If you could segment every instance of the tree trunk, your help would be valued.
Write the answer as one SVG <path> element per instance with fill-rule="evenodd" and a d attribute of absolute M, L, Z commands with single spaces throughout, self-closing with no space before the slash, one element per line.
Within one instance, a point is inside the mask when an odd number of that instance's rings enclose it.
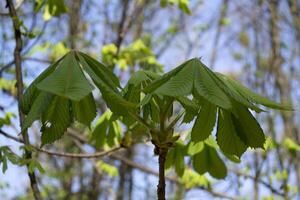
<path fill-rule="evenodd" d="M 165 164 L 167 152 L 167 149 L 159 149 L 158 159 L 159 163 L 159 182 L 157 188 L 157 194 L 158 200 L 165 200 L 165 186 L 166 188 L 165 179 Z"/>

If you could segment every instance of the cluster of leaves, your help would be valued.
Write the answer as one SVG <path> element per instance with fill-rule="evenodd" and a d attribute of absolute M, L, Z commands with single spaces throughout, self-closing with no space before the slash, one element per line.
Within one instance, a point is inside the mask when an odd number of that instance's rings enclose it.
<path fill-rule="evenodd" d="M 57 60 L 61 57 L 66 54 L 70 51 L 70 49 L 66 47 L 66 46 L 63 42 L 59 42 L 54 44 L 51 44 L 50 42 L 46 42 L 40 45 L 37 45 L 33 48 L 30 51 L 27 55 L 30 56 L 32 56 L 36 54 L 37 53 L 43 53 L 49 51 L 48 53 L 49 53 L 48 59 L 52 61 L 56 61 Z"/>
<path fill-rule="evenodd" d="M 16 82 L 15 80 L 11 80 L 4 78 L 1 77 L 0 80 L 0 89 L 4 92 L 14 96 L 17 94 L 17 91 L 15 86 Z"/>
<path fill-rule="evenodd" d="M 109 66 L 112 66 L 117 65 L 121 70 L 125 70 L 129 68 L 132 68 L 136 66 L 140 66 L 143 69 L 161 72 L 162 70 L 162 66 L 158 62 L 156 59 L 154 54 L 150 48 L 140 39 L 133 42 L 133 43 L 128 46 L 123 48 L 122 48 L 119 53 L 117 48 L 114 44 L 110 44 L 103 46 L 102 51 L 102 59 L 105 64 Z"/>
<path fill-rule="evenodd" d="M 105 148 L 106 146 L 111 147 L 115 146 L 119 144 L 121 139 L 121 127 L 118 121 L 112 118 L 112 114 L 110 111 L 106 111 L 106 112 L 102 114 L 97 123 L 91 135 L 91 139 L 90 139 L 92 144 L 94 143 L 97 148 L 103 147 Z"/>
<path fill-rule="evenodd" d="M 223 154 L 234 161 L 238 161 L 241 156 L 248 147 L 255 148 L 263 148 L 265 141 L 265 137 L 262 129 L 249 110 L 250 109 L 256 112 L 264 111 L 257 105 L 278 109 L 292 109 L 288 106 L 283 106 L 258 95 L 235 81 L 221 74 L 213 72 L 196 58 L 188 61 L 156 80 L 144 90 L 145 92 L 162 96 L 171 96 L 178 100 L 186 110 L 186 115 L 183 122 L 191 122 L 195 117 L 195 122 L 191 132 L 191 141 L 197 151 L 192 156 L 194 169 L 201 174 L 208 172 L 213 176 L 217 178 L 224 178 L 226 175 L 226 168 L 223 162 L 216 152 L 219 148 Z M 177 160 L 174 160 L 176 172 L 182 176 L 182 164 L 184 155 L 181 145 L 176 145 L 174 152 Z M 216 143 L 212 142 L 211 136 L 215 125 L 217 130 L 215 137 Z M 182 96 L 188 96 L 192 95 L 194 99 L 185 98 Z"/>
<path fill-rule="evenodd" d="M 198 59 L 192 59 L 161 76 L 149 71 L 143 70 L 138 71 L 133 74 L 124 88 L 120 86 L 118 79 L 108 68 L 86 54 L 75 51 L 71 51 L 44 71 L 27 89 L 21 102 L 22 109 L 27 115 L 23 129 L 28 128 L 35 120 L 40 119 L 42 123 L 42 144 L 50 143 L 60 138 L 73 121 L 77 121 L 89 127 L 96 115 L 95 101 L 92 92 L 93 87 L 89 80 L 100 90 L 102 97 L 111 111 L 103 114 L 93 132 L 91 138 L 97 147 L 117 145 L 121 139 L 120 126 L 118 120 L 128 127 L 127 135 L 131 135 L 134 139 L 138 135 L 150 135 L 152 141 L 156 147 L 169 149 L 167 167 L 174 165 L 179 176 L 184 176 L 185 156 L 189 156 L 192 161 L 194 170 L 201 174 L 208 172 L 216 178 L 224 178 L 227 173 L 227 169 L 218 152 L 222 152 L 231 161 L 238 162 L 243 153 L 249 148 L 264 148 L 265 137 L 262 129 L 250 110 L 257 112 L 263 112 L 262 106 L 277 109 L 292 109 L 288 106 L 283 106 L 258 95 L 235 81 L 221 74 L 213 72 Z M 195 121 L 189 137 L 183 142 L 177 141 L 179 136 L 174 134 L 174 127 L 183 114 L 178 114 L 175 108 L 175 102 L 179 103 L 183 109 L 184 117 L 181 123 L 189 123 Z M 213 134 L 213 130 L 216 125 L 216 134 Z"/>
<path fill-rule="evenodd" d="M 9 161 L 15 165 L 24 166 L 24 165 L 28 165 L 29 166 L 28 168 L 29 172 L 33 172 L 36 168 L 37 169 L 42 173 L 44 173 L 45 170 L 43 168 L 40 163 L 33 159 L 25 159 L 19 156 L 12 151 L 9 147 L 10 146 L 1 146 L 0 149 L 0 164 L 2 164 L 2 171 L 4 174 L 7 169 L 8 165 L 8 161 Z"/>
<path fill-rule="evenodd" d="M 161 0 L 161 7 L 164 8 L 169 4 L 172 5 L 176 4 L 180 10 L 187 14 L 191 14 L 191 12 L 189 8 L 189 0 Z"/>
<path fill-rule="evenodd" d="M 16 90 L 15 85 L 16 81 L 14 80 L 9 80 L 4 78 L 0 78 L 0 89 L 4 91 L 5 92 L 6 92 L 15 96 L 16 94 Z"/>
<path fill-rule="evenodd" d="M 99 170 L 104 172 L 110 176 L 110 177 L 114 177 L 118 176 L 118 169 L 114 166 L 106 163 L 100 160 L 100 161 L 97 162 L 96 165 Z"/>
<path fill-rule="evenodd" d="M 14 113 L 8 112 L 6 113 L 5 113 L 4 117 L 0 117 L 0 128 L 1 128 L 5 125 L 11 125 L 11 119 L 16 117 L 16 115 Z"/>
<path fill-rule="evenodd" d="M 90 124 L 96 116 L 96 104 L 92 92 L 93 86 L 89 83 L 88 78 L 101 90 L 102 96 L 106 101 L 108 105 L 114 113 L 122 114 L 125 107 L 129 109 L 135 106 L 123 99 L 118 89 L 120 86 L 119 81 L 111 71 L 96 60 L 85 54 L 71 51 L 49 67 L 38 77 L 34 81 L 26 90 L 20 103 L 23 111 L 27 116 L 24 123 L 23 130 L 28 128 L 35 120 L 41 119 L 42 125 L 41 132 L 42 130 L 42 144 L 51 143 L 60 138 L 71 124 L 75 120 L 90 127 Z M 89 75 L 87 78 L 84 72 Z"/>
<path fill-rule="evenodd" d="M 186 189 L 191 189 L 198 186 L 199 187 L 211 188 L 210 187 L 210 181 L 204 175 L 200 175 L 194 171 L 190 169 L 186 169 L 184 175 L 181 177 L 180 182 L 183 184 Z"/>
<path fill-rule="evenodd" d="M 45 21 L 47 21 L 51 19 L 53 17 L 57 17 L 61 15 L 62 14 L 66 13 L 68 9 L 67 8 L 64 2 L 64 0 L 36 0 L 36 6 L 34 10 L 35 12 L 39 12 L 42 8 L 43 10 L 43 17 Z"/>

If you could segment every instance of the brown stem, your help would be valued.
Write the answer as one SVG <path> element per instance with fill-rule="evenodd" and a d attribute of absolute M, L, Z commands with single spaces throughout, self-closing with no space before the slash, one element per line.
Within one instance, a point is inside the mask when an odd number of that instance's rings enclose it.
<path fill-rule="evenodd" d="M 76 39 L 78 38 L 80 22 L 80 12 L 82 1 L 80 0 L 72 0 L 71 3 L 70 7 L 71 7 L 69 14 L 69 33 L 70 37 L 69 40 L 71 49 L 76 49 Z"/>
<path fill-rule="evenodd" d="M 157 188 L 157 194 L 158 200 L 165 200 L 165 186 L 166 188 L 165 179 L 165 163 L 168 150 L 166 149 L 159 149 L 158 159 L 159 163 L 159 182 Z"/>
<path fill-rule="evenodd" d="M 123 3 L 123 8 L 121 17 L 118 27 L 117 40 L 116 38 L 115 44 L 117 48 L 117 54 L 118 54 L 124 38 L 124 30 L 123 30 L 124 28 L 127 16 L 127 13 L 129 4 L 129 0 L 125 0 L 121 3 Z"/>
<path fill-rule="evenodd" d="M 15 38 L 15 42 L 16 44 L 14 52 L 14 57 L 16 69 L 16 74 L 17 98 L 19 102 L 22 97 L 23 93 L 23 89 L 22 68 L 21 64 L 22 60 L 21 56 L 22 46 L 22 42 L 20 26 L 19 18 L 18 17 L 12 0 L 6 0 L 7 4 L 7 6 L 9 9 L 9 13 L 13 23 Z M 42 199 L 38 186 L 36 176 L 34 172 L 30 173 L 28 170 L 28 174 L 30 181 L 31 186 L 33 193 L 33 194 L 36 200 L 40 200 Z M 23 140 L 25 144 L 26 145 L 30 145 L 29 139 L 27 131 L 23 131 L 22 134 Z M 24 120 L 25 117 L 19 106 L 19 116 L 20 126 L 22 127 Z M 26 150 L 24 155 L 25 159 L 31 159 L 32 155 L 30 151 Z"/>

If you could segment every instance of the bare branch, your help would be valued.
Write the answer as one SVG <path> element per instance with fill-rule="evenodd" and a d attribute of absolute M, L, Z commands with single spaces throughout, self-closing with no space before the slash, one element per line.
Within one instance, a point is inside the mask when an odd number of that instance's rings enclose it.
<path fill-rule="evenodd" d="M 114 152 L 119 150 L 123 147 L 115 147 L 111 149 L 106 151 L 102 151 L 93 153 L 88 153 L 80 154 L 74 153 L 60 152 L 56 152 L 48 150 L 34 146 L 30 145 L 32 147 L 39 152 L 45 153 L 50 155 L 63 157 L 76 158 L 92 158 L 101 157 L 109 155 Z M 18 138 L 7 133 L 0 129 L 0 134 L 8 138 L 20 143 L 24 143 L 24 141 L 20 138 Z"/>
<path fill-rule="evenodd" d="M 22 97 L 23 93 L 23 87 L 22 66 L 21 52 L 22 50 L 22 41 L 19 18 L 18 17 L 15 7 L 12 0 L 6 0 L 9 11 L 10 16 L 13 23 L 14 32 L 15 38 L 15 44 L 16 44 L 14 52 L 14 60 L 16 68 L 16 75 L 17 97 L 18 101 L 20 101 Z M 36 200 L 40 200 L 42 199 L 38 186 L 37 180 L 35 172 L 31 172 L 30 173 L 28 169 L 28 174 L 30 180 L 30 184 L 33 192 L 34 197 Z M 25 116 L 20 107 L 20 105 L 18 109 L 19 113 L 19 117 L 20 125 L 22 128 L 25 117 Z M 30 145 L 30 143 L 28 135 L 27 130 L 26 130 L 22 132 L 23 142 L 24 140 L 25 145 Z M 25 149 L 24 156 L 27 160 L 32 158 L 32 156 L 31 152 Z M 20 1 L 20 5 L 23 1 Z M 27 169 L 29 165 L 28 163 L 27 167 Z"/>

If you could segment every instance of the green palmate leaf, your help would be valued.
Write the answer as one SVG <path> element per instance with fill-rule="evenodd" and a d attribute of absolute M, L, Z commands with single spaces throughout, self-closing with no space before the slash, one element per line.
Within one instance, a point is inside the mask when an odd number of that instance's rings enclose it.
<path fill-rule="evenodd" d="M 190 94 L 192 90 L 193 86 L 193 81 L 194 77 L 193 68 L 187 64 L 185 67 L 184 67 L 174 76 L 167 82 L 160 87 L 155 91 L 155 93 L 163 95 L 174 96 L 184 96 Z"/>
<path fill-rule="evenodd" d="M 289 105 L 283 105 L 272 101 L 264 97 L 263 97 L 247 88 L 248 87 L 245 87 L 233 79 L 230 78 L 220 74 L 216 74 L 229 85 L 237 91 L 238 93 L 249 101 L 258 104 L 263 105 L 263 106 L 275 109 L 284 110 L 293 110 L 293 108 Z"/>
<path fill-rule="evenodd" d="M 196 103 L 194 99 L 192 100 L 189 99 L 189 98 L 182 96 L 180 97 L 176 97 L 176 99 L 185 109 L 189 109 L 195 111 L 196 113 L 198 112 L 200 108 L 198 104 Z"/>
<path fill-rule="evenodd" d="M 57 69 L 46 78 L 37 84 L 37 88 L 41 90 L 45 91 L 73 100 L 78 101 L 85 97 L 91 92 L 93 88 L 88 81 L 84 75 L 74 55 L 74 52 L 69 52 L 66 56 L 61 62 Z"/>
<path fill-rule="evenodd" d="M 96 86 L 98 87 L 102 94 L 103 99 L 104 99 L 107 104 L 107 105 L 115 114 L 122 115 L 127 115 L 129 111 L 134 109 L 138 106 L 137 105 L 133 103 L 128 101 L 122 97 L 120 93 L 117 89 L 118 86 L 119 88 L 119 82 L 116 82 L 114 74 L 111 72 L 104 66 L 103 65 L 92 58 L 82 53 L 78 53 L 77 55 L 86 72 L 89 74 L 93 81 Z"/>
<path fill-rule="evenodd" d="M 239 92 L 226 81 L 220 78 L 219 76 L 225 76 L 218 73 L 214 73 L 211 71 L 207 69 L 207 71 L 211 76 L 220 88 L 229 96 L 238 102 L 251 109 L 257 112 L 259 112 L 263 111 L 263 110 L 252 103 L 247 99 L 242 96 Z"/>
<path fill-rule="evenodd" d="M 102 96 L 106 103 L 109 108 L 116 114 L 122 115 L 126 115 L 127 116 L 129 111 L 136 110 L 134 109 L 138 106 L 137 105 L 124 99 L 121 95 L 115 92 L 108 87 L 107 87 L 105 83 L 104 84 L 101 80 L 96 82 L 95 83 L 100 90 L 102 94 Z"/>
<path fill-rule="evenodd" d="M 124 98 L 129 101 L 132 102 L 137 105 L 136 111 L 139 112 L 140 108 L 144 106 L 149 103 L 153 95 L 149 94 L 145 95 L 146 94 L 142 93 L 142 89 L 152 81 L 156 76 L 150 72 L 141 70 L 134 73 L 129 80 L 125 87 L 123 91 L 124 93 Z M 128 122 L 125 124 L 131 124 L 136 121 L 136 120 L 130 117 L 126 117 L 123 121 L 125 120 Z"/>
<path fill-rule="evenodd" d="M 63 57 L 51 65 L 36 78 L 30 85 L 26 90 L 22 97 L 20 101 L 20 106 L 23 112 L 27 115 L 30 110 L 32 105 L 39 94 L 40 92 L 36 87 L 37 84 L 43 80 L 55 70 L 59 63 L 64 57 Z"/>
<path fill-rule="evenodd" d="M 39 94 L 33 103 L 28 114 L 25 119 L 24 122 L 22 129 L 22 131 L 23 131 L 29 127 L 31 126 L 31 125 L 34 121 L 39 119 L 46 110 L 48 107 L 48 106 L 53 98 L 53 95 L 49 93 L 44 92 L 40 92 Z"/>
<path fill-rule="evenodd" d="M 42 120 L 43 124 L 41 129 L 42 131 L 42 136 L 41 138 L 42 142 L 42 146 L 48 143 L 52 143 L 57 140 L 61 138 L 71 122 L 70 107 L 70 102 L 67 98 L 56 96 L 51 103 L 48 108 L 44 113 L 42 117 Z"/>
<path fill-rule="evenodd" d="M 200 174 L 204 174 L 206 172 L 210 173 L 213 177 L 220 179 L 225 178 L 227 174 L 227 169 L 224 163 L 220 158 L 214 148 L 204 143 L 204 147 L 201 152 L 198 153 L 193 156 L 193 166 L 196 172 Z"/>
<path fill-rule="evenodd" d="M 154 78 L 150 73 L 149 77 L 147 71 L 139 71 L 135 73 L 134 73 L 132 77 L 129 80 L 123 91 L 124 91 L 124 98 L 129 101 L 137 105 L 135 112 L 138 113 L 140 112 L 141 108 L 147 106 L 145 105 L 149 104 L 148 107 L 151 107 L 151 102 L 152 96 L 151 94 L 147 94 L 145 95 L 142 91 L 143 87 L 144 87 L 150 83 Z M 124 118 L 123 117 L 123 122 L 128 125 L 134 124 L 133 123 L 137 120 L 129 116 Z"/>
<path fill-rule="evenodd" d="M 121 88 L 120 85 L 119 81 L 118 79 L 110 69 L 104 66 L 104 65 L 88 55 L 81 52 L 78 52 L 76 55 L 78 56 L 79 60 L 83 67 L 91 77 L 91 78 L 95 79 L 96 77 L 106 83 L 112 90 L 117 91 L 117 88 Z"/>
<path fill-rule="evenodd" d="M 210 75 L 210 73 L 208 73 L 209 69 L 198 59 L 194 59 L 192 60 L 192 64 L 196 67 L 195 74 L 194 84 L 195 92 L 212 103 L 225 109 L 229 109 L 232 107 L 231 102 L 229 98 L 223 90 L 218 86 L 214 80 Z"/>
<path fill-rule="evenodd" d="M 193 93 L 194 97 L 198 96 L 202 97 L 212 103 L 225 109 L 229 109 L 232 107 L 230 98 L 227 95 L 218 85 L 215 81 L 211 76 L 210 73 L 213 73 L 205 65 L 201 63 L 199 59 L 191 59 L 163 76 L 152 83 L 147 87 L 143 90 L 147 93 L 155 92 L 156 94 L 176 97 Z"/>
<path fill-rule="evenodd" d="M 232 118 L 232 114 L 229 112 L 225 110 L 219 109 L 218 117 L 217 134 L 217 142 L 220 148 L 223 152 L 231 155 L 235 155 L 239 157 L 245 152 L 247 148 L 246 144 L 242 141 L 235 129 Z"/>
<path fill-rule="evenodd" d="M 195 142 L 203 141 L 204 140 L 209 137 L 215 125 L 216 120 L 216 116 L 217 108 L 216 106 L 212 104 L 207 101 L 206 101 L 204 102 L 203 103 L 201 109 L 198 115 L 194 125 L 192 129 L 191 136 L 191 140 Z"/>
<path fill-rule="evenodd" d="M 265 141 L 265 137 L 262 129 L 259 124 L 246 107 L 245 107 L 241 105 L 237 104 L 235 105 L 237 116 L 232 115 L 232 117 L 233 123 L 237 133 L 240 138 L 247 146 L 255 148 L 259 148 L 257 147 L 263 148 Z"/>
<path fill-rule="evenodd" d="M 72 107 L 75 119 L 83 124 L 87 125 L 85 126 L 90 126 L 90 124 L 96 116 L 96 106 L 94 98 L 92 93 L 91 93 L 79 101 L 72 101 Z"/>
<path fill-rule="evenodd" d="M 174 76 L 182 69 L 184 68 L 185 64 L 189 62 L 188 60 L 187 62 L 186 62 L 174 69 L 169 72 L 158 78 L 152 83 L 143 90 L 146 93 L 151 93 L 153 92 L 158 88 L 164 84 Z"/>

